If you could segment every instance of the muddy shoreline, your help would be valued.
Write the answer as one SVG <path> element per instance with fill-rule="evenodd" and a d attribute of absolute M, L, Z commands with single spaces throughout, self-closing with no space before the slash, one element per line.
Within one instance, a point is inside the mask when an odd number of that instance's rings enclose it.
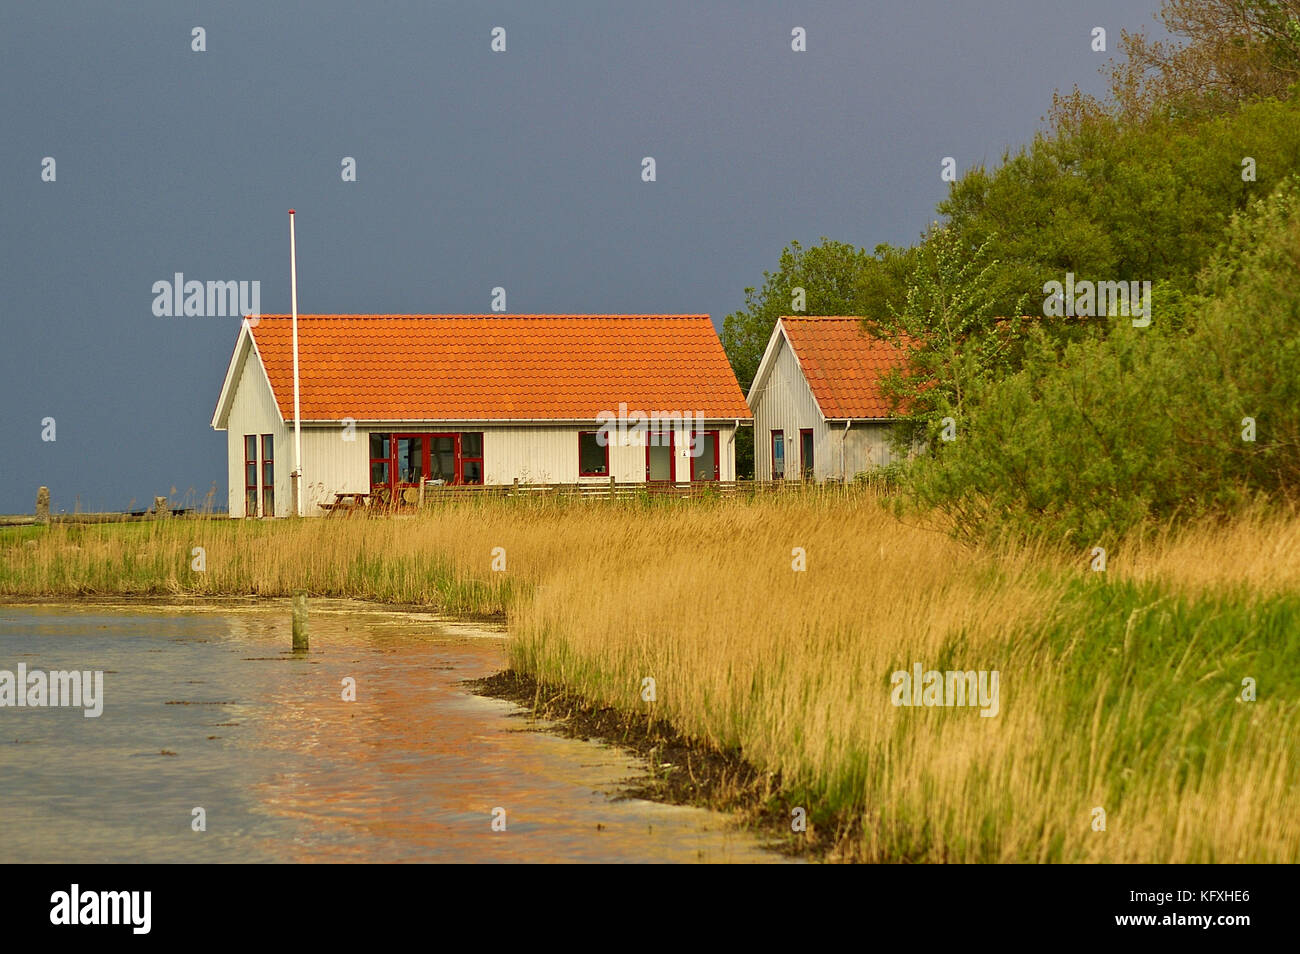
<path fill-rule="evenodd" d="M 184 593 L 172 594 L 147 593 L 143 594 L 61 594 L 53 596 L 0 595 L 0 606 L 105 606 L 201 609 L 266 609 L 270 604 L 284 603 L 287 607 L 293 597 L 258 595 L 226 595 L 198 596 Z M 504 625 L 507 621 L 504 613 L 467 613 L 447 614 L 440 611 L 436 605 L 384 602 L 351 597 L 308 593 L 308 598 L 328 606 L 353 605 L 358 608 L 380 612 L 406 613 L 472 623 L 495 623 Z"/>
<path fill-rule="evenodd" d="M 791 810 L 798 802 L 782 792 L 780 774 L 759 771 L 738 752 L 723 752 L 703 742 L 682 736 L 669 722 L 594 704 L 560 686 L 540 684 L 531 676 L 508 670 L 482 679 L 468 680 L 462 684 L 477 694 L 513 702 L 527 709 L 532 717 L 546 720 L 551 731 L 584 741 L 596 740 L 624 748 L 645 761 L 651 774 L 646 778 L 626 781 L 623 796 L 680 805 L 690 805 L 728 813 L 761 837 L 766 847 L 789 856 L 812 861 L 838 861 L 838 847 L 856 833 L 852 822 L 817 826 L 809 818 L 806 832 L 793 832 Z"/>

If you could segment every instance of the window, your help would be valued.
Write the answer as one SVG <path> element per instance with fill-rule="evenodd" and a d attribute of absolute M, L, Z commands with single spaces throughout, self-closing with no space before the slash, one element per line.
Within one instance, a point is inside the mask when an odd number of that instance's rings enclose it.
<path fill-rule="evenodd" d="M 579 432 L 579 476 L 608 476 L 609 471 L 608 460 L 608 446 L 601 443 L 599 439 L 600 432 Z"/>
<path fill-rule="evenodd" d="M 246 495 L 245 502 L 245 517 L 256 517 L 258 513 L 257 449 L 257 435 L 245 435 L 244 442 L 245 452 L 244 456 L 245 486 Z"/>
<path fill-rule="evenodd" d="M 460 458 L 462 477 L 462 482 L 466 484 L 481 485 L 483 481 L 483 432 L 469 432 L 460 434 Z"/>
<path fill-rule="evenodd" d="M 399 436 L 393 440 L 397 483 L 401 485 L 411 485 L 418 484 L 424 472 L 424 436 Z"/>
<path fill-rule="evenodd" d="M 273 435 L 265 434 L 261 436 L 262 450 L 262 499 L 263 515 L 268 516 L 275 516 L 274 474 L 274 452 Z"/>
<path fill-rule="evenodd" d="M 399 499 L 399 489 L 418 485 L 422 480 L 450 485 L 459 483 L 481 485 L 483 481 L 483 432 L 467 432 L 462 433 L 404 434 L 373 433 L 369 435 L 370 486 L 372 493 L 387 491 L 393 499 Z"/>
<path fill-rule="evenodd" d="M 812 429 L 800 429 L 800 455 L 801 477 L 805 480 L 810 480 L 814 478 L 814 446 Z"/>
<path fill-rule="evenodd" d="M 371 433 L 369 437 L 370 483 L 372 492 L 379 488 L 389 488 L 391 475 L 390 446 L 390 435 L 385 433 Z"/>
<path fill-rule="evenodd" d="M 456 470 L 456 435 L 455 434 L 431 436 L 429 480 L 446 484 L 453 484 L 457 481 Z"/>
<path fill-rule="evenodd" d="M 773 430 L 771 434 L 771 479 L 776 480 L 784 479 L 785 464 L 784 435 L 783 431 Z"/>

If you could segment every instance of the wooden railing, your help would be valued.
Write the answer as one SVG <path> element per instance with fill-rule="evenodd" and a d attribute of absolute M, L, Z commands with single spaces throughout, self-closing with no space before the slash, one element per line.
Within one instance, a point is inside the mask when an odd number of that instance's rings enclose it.
<path fill-rule="evenodd" d="M 428 506 L 460 500 L 502 498 L 572 500 L 631 500 L 653 498 L 699 499 L 729 498 L 776 493 L 842 493 L 849 489 L 871 488 L 880 491 L 888 489 L 882 480 L 858 479 L 846 485 L 837 481 L 818 482 L 793 480 L 761 481 L 747 480 L 679 482 L 636 481 L 620 482 L 614 480 L 573 483 L 533 483 L 516 481 L 508 485 L 444 485 L 426 484 L 421 493 L 408 491 L 396 509 L 407 509 L 421 505 Z M 395 509 L 380 497 L 368 511 Z"/>

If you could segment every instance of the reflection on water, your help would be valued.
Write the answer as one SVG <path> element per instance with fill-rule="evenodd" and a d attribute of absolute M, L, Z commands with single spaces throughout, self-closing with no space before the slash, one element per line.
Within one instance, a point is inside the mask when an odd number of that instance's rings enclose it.
<path fill-rule="evenodd" d="M 775 861 L 751 836 L 729 829 L 726 818 L 701 810 L 611 799 L 619 781 L 641 773 L 640 764 L 611 748 L 528 730 L 515 705 L 469 695 L 458 683 L 502 669 L 505 642 L 495 629 L 321 601 L 312 605 L 310 653 L 290 654 L 290 613 L 287 603 L 262 604 L 258 609 L 0 607 L 0 670 L 104 669 L 104 713 L 87 719 L 80 709 L 0 708 L 0 862 L 265 861 Z M 345 677 L 356 679 L 356 702 L 342 699 Z M 207 831 L 191 830 L 196 806 L 205 810 Z M 506 831 L 491 830 L 495 808 L 505 808 Z"/>

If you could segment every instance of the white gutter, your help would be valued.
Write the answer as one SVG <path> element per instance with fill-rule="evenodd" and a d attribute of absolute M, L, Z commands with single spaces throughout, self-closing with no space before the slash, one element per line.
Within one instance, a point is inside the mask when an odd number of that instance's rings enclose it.
<path fill-rule="evenodd" d="M 848 481 L 847 472 L 847 439 L 852 421 L 850 419 L 845 421 L 845 427 L 842 434 L 841 445 L 841 469 L 842 481 L 847 485 Z"/>

